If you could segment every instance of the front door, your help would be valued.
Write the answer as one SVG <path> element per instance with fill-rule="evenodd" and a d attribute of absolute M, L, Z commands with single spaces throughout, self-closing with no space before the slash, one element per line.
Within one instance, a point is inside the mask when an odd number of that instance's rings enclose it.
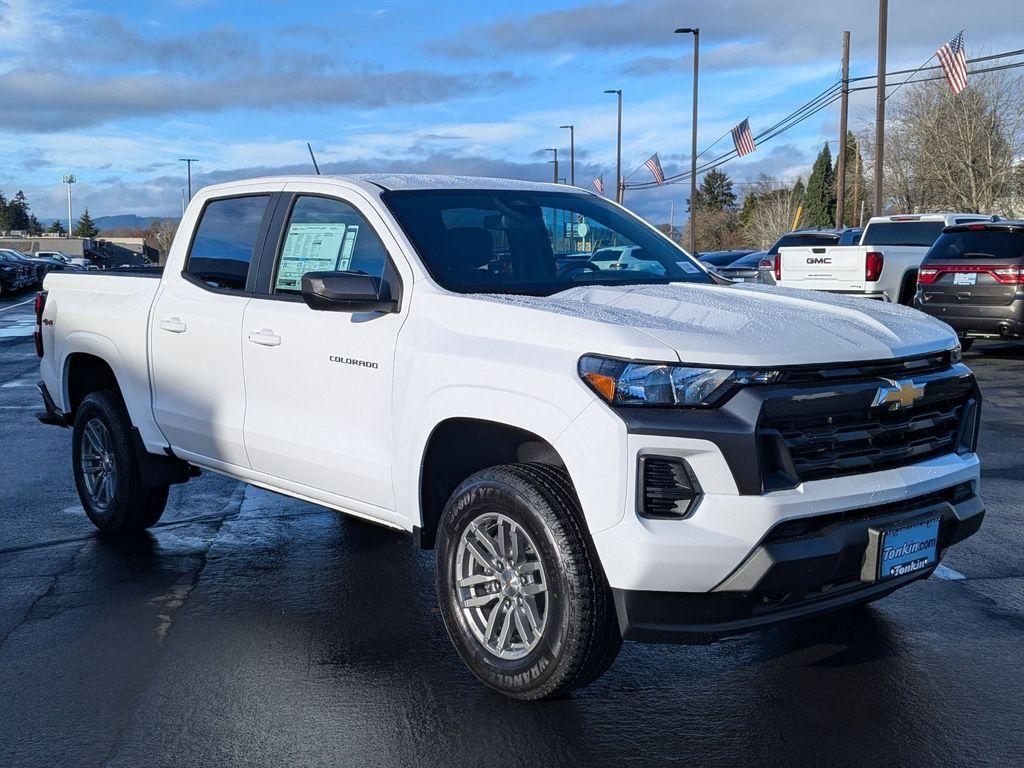
<path fill-rule="evenodd" d="M 271 195 L 267 193 L 209 200 L 204 207 L 181 273 L 166 272 L 151 315 L 150 340 L 153 387 L 153 406 L 157 422 L 179 455 L 202 463 L 217 462 L 248 468 L 242 429 L 245 407 L 240 337 L 244 310 L 250 299 L 249 285 L 253 255 L 266 228 Z"/>
<path fill-rule="evenodd" d="M 243 323 L 242 350 L 246 389 L 245 446 L 253 470 L 292 483 L 294 492 L 359 513 L 391 521 L 395 504 L 392 483 L 392 389 L 395 348 L 404 313 L 315 311 L 306 305 L 300 295 L 302 274 L 312 271 L 357 271 L 384 278 L 397 288 L 400 278 L 368 216 L 349 203 L 333 197 L 297 195 L 285 220 L 273 266 L 263 287 L 246 307 Z"/>

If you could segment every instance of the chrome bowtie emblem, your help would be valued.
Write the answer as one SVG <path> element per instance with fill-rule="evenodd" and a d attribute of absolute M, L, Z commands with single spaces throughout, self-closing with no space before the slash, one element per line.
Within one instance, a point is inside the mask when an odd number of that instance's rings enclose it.
<path fill-rule="evenodd" d="M 871 406 L 876 407 L 886 405 L 891 405 L 891 409 L 895 410 L 909 407 L 924 395 L 925 389 L 925 384 L 918 385 L 911 380 L 895 381 L 897 380 L 886 379 L 887 385 L 879 388 Z"/>

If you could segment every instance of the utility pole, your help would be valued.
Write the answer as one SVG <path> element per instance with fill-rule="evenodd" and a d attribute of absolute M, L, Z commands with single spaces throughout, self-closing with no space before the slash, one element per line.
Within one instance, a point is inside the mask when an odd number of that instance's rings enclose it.
<path fill-rule="evenodd" d="M 181 193 L 181 213 L 182 217 L 184 217 L 186 205 L 185 191 L 183 187 L 180 191 Z"/>
<path fill-rule="evenodd" d="M 575 167 L 574 144 L 574 125 L 561 125 L 560 128 L 570 130 L 570 185 L 575 186 Z"/>
<path fill-rule="evenodd" d="M 853 188 L 853 204 L 855 207 L 855 212 L 858 216 L 857 222 L 856 226 L 861 226 L 863 215 L 863 202 L 861 199 L 860 182 L 861 170 L 861 156 L 859 146 L 855 146 L 855 162 Z"/>
<path fill-rule="evenodd" d="M 879 0 L 878 43 L 875 146 L 874 171 L 874 215 L 882 215 L 884 151 L 885 100 L 886 92 L 886 56 L 887 34 L 887 0 Z"/>
<path fill-rule="evenodd" d="M 617 142 L 616 165 L 616 201 L 621 205 L 623 198 L 623 183 L 621 171 L 622 122 L 622 89 L 610 89 L 604 91 L 605 94 L 617 94 Z"/>
<path fill-rule="evenodd" d="M 699 69 L 699 28 L 679 28 L 674 31 L 678 34 L 692 34 L 694 39 L 693 74 L 693 91 L 691 148 L 691 165 L 689 225 L 690 232 L 689 247 L 691 254 L 696 252 L 696 198 L 697 176 L 696 166 L 697 156 L 698 87 Z"/>
<path fill-rule="evenodd" d="M 191 168 L 192 163 L 199 161 L 194 158 L 180 158 L 179 161 L 187 164 L 188 192 L 188 200 L 190 201 L 192 197 Z"/>
<path fill-rule="evenodd" d="M 553 163 L 553 183 L 558 184 L 559 179 L 558 174 L 558 152 L 557 148 L 548 148 L 544 151 L 549 151 L 553 153 L 553 160 L 547 161 Z"/>
<path fill-rule="evenodd" d="M 848 111 L 849 89 L 849 67 L 850 31 L 843 31 L 841 111 L 840 116 L 839 161 L 838 165 L 837 184 L 836 227 L 840 229 L 844 227 L 845 217 L 846 191 L 846 172 Z"/>
<path fill-rule="evenodd" d="M 76 177 L 72 174 L 64 174 L 61 182 L 67 185 L 67 201 L 68 223 L 67 236 L 69 239 L 72 235 L 74 224 L 73 225 L 72 206 L 72 186 L 76 181 Z"/>
<path fill-rule="evenodd" d="M 674 223 L 675 207 L 674 200 L 670 200 L 670 211 L 669 234 L 669 238 L 674 240 Z"/>

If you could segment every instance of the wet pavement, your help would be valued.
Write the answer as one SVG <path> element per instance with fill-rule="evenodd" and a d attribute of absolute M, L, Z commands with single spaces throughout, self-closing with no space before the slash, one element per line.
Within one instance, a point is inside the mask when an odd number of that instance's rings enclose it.
<path fill-rule="evenodd" d="M 980 533 L 949 553 L 941 574 L 860 611 L 695 647 L 626 645 L 606 677 L 564 701 L 524 705 L 490 693 L 472 678 L 447 640 L 431 586 L 432 553 L 420 552 L 403 536 L 209 473 L 172 491 L 167 512 L 152 533 L 128 545 L 100 539 L 81 512 L 70 470 L 70 433 L 35 422 L 37 365 L 31 335 L 30 295 L 0 302 L 0 766 L 450 765 L 469 766 L 637 765 L 898 766 L 1020 765 L 1024 754 L 1024 454 L 1024 344 L 980 343 L 968 357 L 986 393 L 981 448 L 988 517 Z"/>

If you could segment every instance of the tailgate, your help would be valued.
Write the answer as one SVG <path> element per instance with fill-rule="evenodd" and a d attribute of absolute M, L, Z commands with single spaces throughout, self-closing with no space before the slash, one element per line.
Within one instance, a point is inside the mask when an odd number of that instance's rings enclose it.
<path fill-rule="evenodd" d="M 779 284 L 783 286 L 823 290 L 842 291 L 860 291 L 865 289 L 865 248 L 858 246 L 813 246 L 811 247 L 785 247 L 780 249 L 781 269 L 781 280 Z"/>

